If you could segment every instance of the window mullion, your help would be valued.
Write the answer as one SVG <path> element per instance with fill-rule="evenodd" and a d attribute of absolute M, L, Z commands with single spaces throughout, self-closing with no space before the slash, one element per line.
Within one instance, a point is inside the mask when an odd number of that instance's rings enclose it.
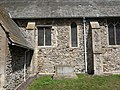
<path fill-rule="evenodd" d="M 114 33 L 115 45 L 117 45 L 116 38 L 116 25 L 114 25 Z"/>
<path fill-rule="evenodd" d="M 44 47 L 45 45 L 45 27 L 44 29 Z"/>

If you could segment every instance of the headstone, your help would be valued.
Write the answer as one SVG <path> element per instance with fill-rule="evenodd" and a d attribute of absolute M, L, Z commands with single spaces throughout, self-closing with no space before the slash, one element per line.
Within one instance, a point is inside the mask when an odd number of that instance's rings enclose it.
<path fill-rule="evenodd" d="M 72 66 L 64 65 L 57 65 L 55 68 L 55 76 L 54 74 L 53 79 L 60 79 L 69 78 L 73 78 L 73 79 L 77 78 L 77 76 L 74 71 L 74 68 Z"/>

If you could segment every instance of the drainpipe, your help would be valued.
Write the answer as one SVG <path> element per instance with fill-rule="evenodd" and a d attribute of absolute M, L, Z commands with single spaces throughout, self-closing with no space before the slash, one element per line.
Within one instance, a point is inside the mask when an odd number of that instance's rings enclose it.
<path fill-rule="evenodd" d="M 84 30 L 83 28 L 84 32 L 84 52 L 85 64 L 85 71 L 87 74 L 87 52 L 86 45 L 87 47 L 86 42 L 86 30 L 85 25 L 86 27 L 86 21 L 84 16 L 83 18 L 83 22 L 84 28 L 83 26 Z"/>
<path fill-rule="evenodd" d="M 24 81 L 26 81 L 26 65 L 27 57 L 27 53 L 29 50 L 29 49 L 25 51 L 25 55 L 24 68 Z"/>

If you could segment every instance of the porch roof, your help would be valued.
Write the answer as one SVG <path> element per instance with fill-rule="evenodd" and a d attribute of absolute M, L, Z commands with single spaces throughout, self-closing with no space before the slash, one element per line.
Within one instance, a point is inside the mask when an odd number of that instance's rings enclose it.
<path fill-rule="evenodd" d="M 33 49 L 33 45 L 32 47 L 31 43 L 28 42 L 25 38 L 23 34 L 19 28 L 15 23 L 9 16 L 7 12 L 1 7 L 0 8 L 0 24 L 5 32 L 6 32 L 7 36 L 10 41 L 12 41 L 12 43 L 14 43 L 16 45 L 27 48 Z"/>

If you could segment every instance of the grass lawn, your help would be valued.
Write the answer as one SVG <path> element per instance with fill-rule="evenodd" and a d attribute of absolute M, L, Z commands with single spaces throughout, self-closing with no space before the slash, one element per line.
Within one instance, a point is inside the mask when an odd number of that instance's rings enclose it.
<path fill-rule="evenodd" d="M 103 76 L 95 76 L 83 74 L 79 75 L 78 74 L 78 79 L 70 79 L 58 80 L 54 80 L 50 77 L 52 76 L 41 76 L 41 77 L 34 80 L 30 86 L 28 86 L 27 90 L 120 90 L 120 75 Z"/>

